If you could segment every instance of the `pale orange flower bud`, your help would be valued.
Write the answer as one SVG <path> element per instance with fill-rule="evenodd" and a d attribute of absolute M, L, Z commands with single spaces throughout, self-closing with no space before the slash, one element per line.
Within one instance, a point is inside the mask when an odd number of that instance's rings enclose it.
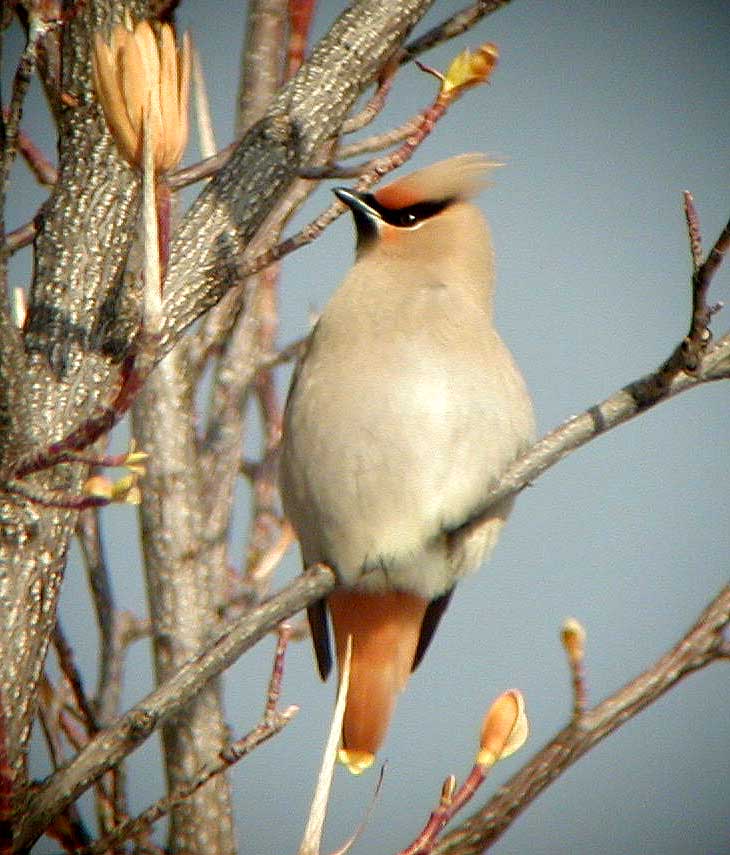
<path fill-rule="evenodd" d="M 83 486 L 83 493 L 86 495 L 111 501 L 113 490 L 113 484 L 110 479 L 102 475 L 93 475 L 86 480 Z"/>
<path fill-rule="evenodd" d="M 136 442 L 132 440 L 129 451 L 122 464 L 131 472 L 139 476 L 144 476 L 146 472 L 145 461 L 149 458 L 149 454 L 141 450 L 136 448 Z"/>
<path fill-rule="evenodd" d="M 487 711 L 482 724 L 480 739 L 480 749 L 477 755 L 477 764 L 488 767 L 517 751 L 525 742 L 529 733 L 529 723 L 525 712 L 523 695 L 517 690 L 509 690 L 498 697 Z"/>
<path fill-rule="evenodd" d="M 467 49 L 453 59 L 443 78 L 441 94 L 450 97 L 459 94 L 467 89 L 487 81 L 498 61 L 499 53 L 497 46 L 492 43 L 485 43 L 472 52 Z"/>
<path fill-rule="evenodd" d="M 149 130 L 155 173 L 166 173 L 176 167 L 182 156 L 188 136 L 188 108 L 191 50 L 189 36 L 184 35 L 181 49 L 177 50 L 172 27 L 168 24 L 160 25 L 158 39 L 148 21 L 141 21 L 131 30 L 121 25 L 114 26 L 108 44 L 99 33 L 95 33 L 92 66 L 94 86 L 108 126 L 123 157 L 133 166 L 140 167 L 142 162 L 143 124 L 145 112 L 149 110 Z"/>
<path fill-rule="evenodd" d="M 131 474 L 121 478 L 113 484 L 111 499 L 112 502 L 123 503 L 137 505 L 141 503 L 141 492 L 138 486 L 138 479 L 136 475 Z"/>
<path fill-rule="evenodd" d="M 575 618 L 569 618 L 565 620 L 561 629 L 561 641 L 571 663 L 578 664 L 583 661 L 586 635 L 585 629 Z"/>
<path fill-rule="evenodd" d="M 112 503 L 140 504 L 141 500 L 141 493 L 139 488 L 137 475 L 131 474 L 113 482 L 104 475 L 93 475 L 86 480 L 83 487 L 83 494 Z"/>

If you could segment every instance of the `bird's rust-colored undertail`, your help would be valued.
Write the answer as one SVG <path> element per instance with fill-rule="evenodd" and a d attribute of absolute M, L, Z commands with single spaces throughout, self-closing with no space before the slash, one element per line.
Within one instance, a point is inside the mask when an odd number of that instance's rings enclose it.
<path fill-rule="evenodd" d="M 394 591 L 379 593 L 367 593 L 354 590 L 340 590 L 330 596 L 328 603 L 332 619 L 338 663 L 341 670 L 348 637 L 352 637 L 350 683 L 343 725 L 341 759 L 353 773 L 358 773 L 369 767 L 384 738 L 398 695 L 405 686 L 412 668 L 428 600 L 406 592 Z"/>

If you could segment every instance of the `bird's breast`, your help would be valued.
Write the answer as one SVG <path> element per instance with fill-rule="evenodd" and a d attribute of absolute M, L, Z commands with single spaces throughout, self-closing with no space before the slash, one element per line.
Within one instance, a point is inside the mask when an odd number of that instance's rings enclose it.
<path fill-rule="evenodd" d="M 347 334 L 329 335 L 322 329 L 301 369 L 287 409 L 282 465 L 282 488 L 285 507 L 299 533 L 306 562 L 322 560 L 335 565 L 341 577 L 352 585 L 367 568 L 379 568 L 397 586 L 399 572 L 411 576 L 416 564 L 432 578 L 424 595 L 435 596 L 446 588 L 450 571 L 437 541 L 444 529 L 458 525 L 478 505 L 480 496 L 532 436 L 531 407 L 521 377 L 502 342 L 485 320 L 482 324 L 472 316 L 460 327 L 452 321 L 438 325 L 417 323 L 354 325 Z"/>

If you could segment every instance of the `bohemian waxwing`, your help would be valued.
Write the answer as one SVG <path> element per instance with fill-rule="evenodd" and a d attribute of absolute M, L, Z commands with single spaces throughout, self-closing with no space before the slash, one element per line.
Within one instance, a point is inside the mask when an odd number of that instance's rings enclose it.
<path fill-rule="evenodd" d="M 319 671 L 325 679 L 332 665 L 327 620 L 331 616 L 339 665 L 352 636 L 351 675 L 339 757 L 355 773 L 369 766 L 384 738 L 397 696 L 424 655 L 458 579 L 476 568 L 492 549 L 513 503 L 508 499 L 492 509 L 487 520 L 476 529 L 458 530 L 477 511 L 489 486 L 534 439 L 533 409 L 523 378 L 493 325 L 494 266 L 490 237 L 483 215 L 469 200 L 484 186 L 491 164 L 480 154 L 465 154 L 422 169 L 369 194 L 338 188 L 333 192 L 352 210 L 357 232 L 356 262 L 323 311 L 292 382 L 284 418 L 280 480 L 284 508 L 298 535 L 305 567 L 321 561 L 335 569 L 340 585 L 328 598 L 309 607 L 308 614 Z"/>

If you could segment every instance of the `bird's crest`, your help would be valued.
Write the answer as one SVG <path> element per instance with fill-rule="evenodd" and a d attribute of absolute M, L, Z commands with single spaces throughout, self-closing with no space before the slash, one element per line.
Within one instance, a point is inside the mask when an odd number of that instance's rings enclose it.
<path fill-rule="evenodd" d="M 398 209 L 425 202 L 467 199 L 476 195 L 488 184 L 488 176 L 492 169 L 501 165 L 480 153 L 466 153 L 434 164 L 405 176 L 376 191 L 374 195 L 378 203 L 389 209 Z"/>

